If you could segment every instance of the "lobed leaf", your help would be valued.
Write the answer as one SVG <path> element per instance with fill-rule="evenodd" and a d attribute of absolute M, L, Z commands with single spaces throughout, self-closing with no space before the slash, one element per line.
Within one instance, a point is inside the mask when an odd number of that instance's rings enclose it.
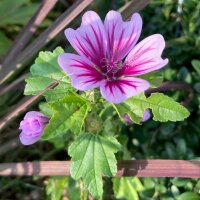
<path fill-rule="evenodd" d="M 154 117 L 152 118 L 156 121 L 164 122 L 169 121 L 181 121 L 188 117 L 189 115 L 189 111 L 184 107 L 167 96 L 161 93 L 155 93 L 150 95 L 150 97 L 146 98 L 144 94 L 137 95 L 130 98 L 126 101 L 120 104 L 114 105 L 113 104 L 114 107 L 117 111 L 120 117 L 123 119 L 125 114 L 128 114 L 129 116 L 135 123 L 140 124 L 144 111 L 149 108 L 151 109 Z"/>
<path fill-rule="evenodd" d="M 114 154 L 120 149 L 120 145 L 114 137 L 105 135 L 97 135 L 86 133 L 84 133 L 79 135 L 76 139 L 71 145 L 68 150 L 69 155 L 72 157 L 73 162 L 71 168 L 71 174 L 73 178 L 77 180 L 77 179 L 82 178 L 83 182 L 89 191 L 93 196 L 98 197 L 102 196 L 103 192 L 103 186 L 102 175 L 109 176 L 114 176 L 117 171 L 117 162 Z"/>
<path fill-rule="evenodd" d="M 45 129 L 42 138 L 45 139 L 49 139 L 54 137 L 60 134 L 62 134 L 70 130 L 74 133 L 76 134 L 80 133 L 86 116 L 89 110 L 90 106 L 88 102 L 84 99 L 72 93 L 71 94 L 65 97 L 59 101 L 57 101 L 53 103 L 49 103 L 50 106 L 54 113 L 48 124 Z"/>
<path fill-rule="evenodd" d="M 163 94 L 159 93 L 153 93 L 148 99 L 149 107 L 150 107 L 152 111 L 154 116 L 153 119 L 156 121 L 166 122 L 167 121 L 181 121 L 188 117 L 189 115 L 189 111 L 184 107 L 167 96 Z"/>
<path fill-rule="evenodd" d="M 142 94 L 132 97 L 128 99 L 124 102 L 123 103 L 114 105 L 114 107 L 117 111 L 119 115 L 123 120 L 126 113 L 127 114 L 129 115 L 129 116 L 135 123 L 140 124 L 140 122 L 142 119 L 143 114 L 146 109 L 147 109 L 147 105 L 145 101 L 146 99 L 145 95 L 142 92 Z"/>
<path fill-rule="evenodd" d="M 38 57 L 35 61 L 35 64 L 32 65 L 30 71 L 31 69 L 31 76 L 25 80 L 27 83 L 25 89 L 25 95 L 34 95 L 38 93 L 39 91 L 43 90 L 52 83 L 56 81 L 60 84 L 58 86 L 52 90 L 49 90 L 44 93 L 48 101 L 52 101 L 57 100 L 65 96 L 69 93 L 67 92 L 72 89 L 69 83 L 69 79 L 61 69 L 58 64 L 57 61 L 58 57 L 62 52 L 63 54 L 63 49 L 59 47 L 52 52 L 40 52 Z"/>

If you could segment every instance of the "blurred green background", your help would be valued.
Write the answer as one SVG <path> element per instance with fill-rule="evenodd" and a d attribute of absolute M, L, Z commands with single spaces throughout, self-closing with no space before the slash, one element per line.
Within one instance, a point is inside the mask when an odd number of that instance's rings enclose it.
<path fill-rule="evenodd" d="M 167 46 L 163 56 L 169 58 L 169 65 L 162 71 L 165 81 L 169 80 L 185 82 L 191 84 L 194 90 L 194 97 L 187 107 L 191 113 L 190 117 L 186 121 L 175 123 L 169 122 L 165 123 L 161 123 L 150 120 L 141 126 L 137 125 L 128 126 L 119 121 L 114 112 L 110 117 L 116 117 L 115 126 L 109 121 L 105 122 L 108 130 L 119 133 L 118 139 L 123 145 L 123 151 L 117 155 L 118 159 L 171 159 L 200 160 L 200 62 L 200 0 L 151 0 L 149 5 L 139 12 L 143 19 L 143 30 L 140 39 L 155 33 L 159 33 L 163 35 L 167 42 Z M 124 178 L 120 179 L 116 178 L 112 179 L 104 178 L 104 195 L 103 199 L 152 200 L 150 199 L 171 200 L 200 200 L 200 180 L 196 179 L 162 178 Z M 8 177 L 0 178 L 0 199 L 22 199 L 26 200 L 33 199 L 50 199 L 54 200 L 65 199 L 75 200 L 87 198 L 88 193 L 84 189 L 81 182 L 74 182 L 70 177 L 38 177 Z M 70 159 L 65 150 L 64 146 L 68 145 L 70 139 L 54 141 L 52 143 L 42 142 L 36 144 L 29 147 L 25 147 L 16 142 L 16 138 L 18 134 L 17 127 L 21 118 L 13 122 L 0 137 L 0 163 L 40 160 L 63 160 Z M 13 41 L 22 28 L 27 22 L 39 6 L 40 0 L 0 0 L 0 62 L 2 61 Z M 23 97 L 23 84 L 22 88 L 18 88 L 19 92 L 13 91 L 9 91 L 1 96 L 0 105 L 0 116 L 5 115 L 9 111 L 9 107 L 16 104 Z M 124 0 L 95 0 L 89 9 L 95 10 L 104 18 L 108 10 L 112 9 L 117 10 L 128 2 Z M 73 1 L 67 1 L 66 5 L 59 3 L 41 25 L 35 35 L 37 36 L 55 20 L 66 8 Z M 62 32 L 48 44 L 44 49 L 51 50 L 57 46 L 61 46 L 68 49 L 67 43 Z M 180 101 L 187 97 L 188 94 L 183 91 L 168 92 L 175 100 Z M 80 22 L 80 16 L 69 25 L 76 27 Z M 9 143 L 13 141 L 14 137 L 17 146 L 9 148 Z M 29 71 L 28 67 L 14 78 Z M 37 104 L 32 107 L 38 108 Z M 29 66 L 33 63 L 30 61 Z"/>

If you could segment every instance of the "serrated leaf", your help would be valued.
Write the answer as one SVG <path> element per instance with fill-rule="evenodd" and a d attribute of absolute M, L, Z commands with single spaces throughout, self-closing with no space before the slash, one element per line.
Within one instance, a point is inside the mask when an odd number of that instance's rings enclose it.
<path fill-rule="evenodd" d="M 58 86 L 52 90 L 47 90 L 44 95 L 45 95 L 46 100 L 49 101 L 55 101 L 61 99 L 69 93 L 69 92 L 74 91 L 74 89 L 70 87 L 69 86 L 69 85 L 63 82 L 60 82 Z"/>
<path fill-rule="evenodd" d="M 125 114 L 128 114 L 131 119 L 136 123 L 140 124 L 144 111 L 149 108 L 151 109 L 154 117 L 152 118 L 156 121 L 166 122 L 167 121 L 181 121 L 188 117 L 189 113 L 187 109 L 167 96 L 161 93 L 154 93 L 148 98 L 146 98 L 144 94 L 137 95 L 130 98 L 121 104 L 113 105 L 114 107 L 117 111 L 120 117 L 123 119 Z"/>
<path fill-rule="evenodd" d="M 30 77 L 26 79 L 26 84 L 27 82 L 25 89 L 25 95 L 29 95 L 34 94 L 32 95 L 36 94 L 47 87 L 49 85 L 52 83 L 52 79 L 50 78 L 46 78 L 37 76 L 35 77 Z"/>
<path fill-rule="evenodd" d="M 150 107 L 152 111 L 154 116 L 153 119 L 156 121 L 166 122 L 167 121 L 181 121 L 188 117 L 189 115 L 189 111 L 184 107 L 167 96 L 161 93 L 153 93 L 148 99 L 149 107 Z"/>
<path fill-rule="evenodd" d="M 53 116 L 50 120 L 44 131 L 42 138 L 45 139 L 49 139 L 54 137 L 60 134 L 62 134 L 70 130 L 74 133 L 76 134 L 80 133 L 81 130 L 84 122 L 84 120 L 88 112 L 90 107 L 88 102 L 84 99 L 75 94 L 71 94 L 58 101 L 49 104 L 54 112 Z"/>
<path fill-rule="evenodd" d="M 113 188 L 115 196 L 117 199 L 126 198 L 126 200 L 139 200 L 138 194 L 136 190 L 134 182 L 134 178 L 130 177 L 121 177 L 119 178 L 113 178 Z"/>
<path fill-rule="evenodd" d="M 69 148 L 68 152 L 72 159 L 71 174 L 73 178 L 77 180 L 77 179 L 82 178 L 84 184 L 92 195 L 96 197 L 102 196 L 103 192 L 103 186 L 102 175 L 109 176 L 114 176 L 117 171 L 117 162 L 114 154 L 120 149 L 120 145 L 114 137 L 110 136 L 102 135 L 97 135 L 85 133 L 79 135 Z"/>
<path fill-rule="evenodd" d="M 65 96 L 71 88 L 70 84 L 69 83 L 69 79 L 64 73 L 59 66 L 57 62 L 57 59 L 60 54 L 63 53 L 63 49 L 59 47 L 52 52 L 40 52 L 38 58 L 35 60 L 35 64 L 32 65 L 30 70 L 32 75 L 28 78 L 26 80 L 27 83 L 25 89 L 25 95 L 34 95 L 38 93 L 39 91 L 43 90 L 48 86 L 55 81 L 59 83 L 59 86 L 51 90 L 46 91 L 44 94 L 50 102 L 51 101 L 56 100 L 61 98 Z M 54 95 L 55 93 L 59 93 L 59 95 Z"/>
<path fill-rule="evenodd" d="M 116 110 L 121 118 L 122 119 L 124 119 L 125 114 L 128 114 L 129 116 L 135 123 L 140 124 L 140 123 L 142 119 L 143 114 L 147 107 L 147 104 L 145 102 L 146 98 L 143 92 L 142 94 L 132 97 L 128 99 L 124 102 L 120 104 L 113 105 Z"/>

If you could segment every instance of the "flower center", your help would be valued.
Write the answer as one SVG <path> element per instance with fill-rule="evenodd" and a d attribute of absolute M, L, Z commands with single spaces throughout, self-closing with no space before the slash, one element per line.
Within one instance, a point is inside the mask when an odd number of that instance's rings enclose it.
<path fill-rule="evenodd" d="M 119 78 L 120 74 L 121 73 L 119 73 L 122 68 L 122 62 L 114 62 L 108 61 L 106 58 L 105 61 L 102 62 L 102 65 L 100 69 L 101 73 L 104 77 L 105 79 L 109 81 L 113 81 Z"/>

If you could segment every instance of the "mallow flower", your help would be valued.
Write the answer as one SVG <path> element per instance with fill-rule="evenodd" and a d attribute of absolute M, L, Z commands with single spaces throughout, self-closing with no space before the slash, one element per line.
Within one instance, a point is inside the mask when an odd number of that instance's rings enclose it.
<path fill-rule="evenodd" d="M 150 109 L 146 109 L 143 114 L 143 117 L 141 121 L 143 123 L 147 121 L 151 118 L 151 113 Z M 131 125 L 134 124 L 134 121 L 130 118 L 128 114 L 125 114 L 124 116 L 124 120 L 129 124 Z"/>
<path fill-rule="evenodd" d="M 88 11 L 83 16 L 81 26 L 75 30 L 70 28 L 65 30 L 65 35 L 69 42 L 78 54 L 66 53 L 61 54 L 58 59 L 59 66 L 70 76 L 72 82 L 72 86 L 77 89 L 82 91 L 100 87 L 101 95 L 108 101 L 117 104 L 122 102 L 130 97 L 138 94 L 148 89 L 150 86 L 149 82 L 141 78 L 137 78 L 134 76 L 142 75 L 164 67 L 168 63 L 168 59 L 162 59 L 161 55 L 165 46 L 165 42 L 163 36 L 159 34 L 155 34 L 148 37 L 143 40 L 136 45 L 140 35 L 142 27 L 142 21 L 141 16 L 137 13 L 134 14 L 129 22 L 124 22 L 120 13 L 116 11 L 109 11 L 107 14 L 103 23 L 97 13 L 93 11 Z"/>
<path fill-rule="evenodd" d="M 33 111 L 27 112 L 24 118 L 23 121 L 21 121 L 19 129 L 23 130 L 22 131 L 19 137 L 22 144 L 26 145 L 30 145 L 38 141 L 40 138 L 42 134 L 45 127 L 49 121 L 48 117 L 39 112 Z"/>

